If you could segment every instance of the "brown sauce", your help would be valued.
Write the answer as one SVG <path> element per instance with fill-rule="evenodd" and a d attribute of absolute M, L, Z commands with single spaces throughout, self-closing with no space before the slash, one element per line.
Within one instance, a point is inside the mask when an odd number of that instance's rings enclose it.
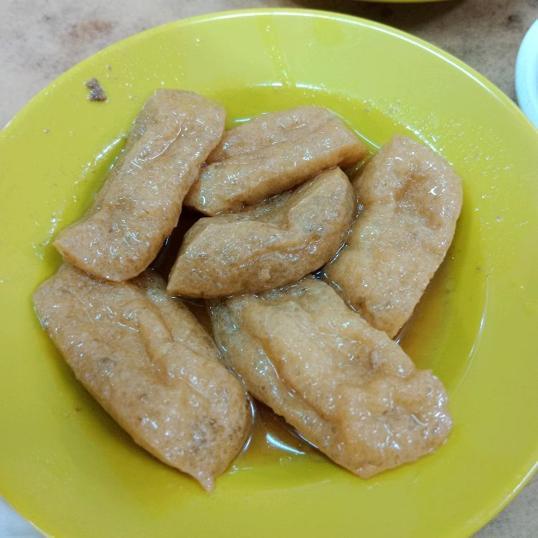
<path fill-rule="evenodd" d="M 171 269 L 175 261 L 185 234 L 196 221 L 204 215 L 194 210 L 187 208 L 183 208 L 180 217 L 177 227 L 173 231 L 171 235 L 166 239 L 160 251 L 150 267 L 156 270 L 167 281 Z"/>

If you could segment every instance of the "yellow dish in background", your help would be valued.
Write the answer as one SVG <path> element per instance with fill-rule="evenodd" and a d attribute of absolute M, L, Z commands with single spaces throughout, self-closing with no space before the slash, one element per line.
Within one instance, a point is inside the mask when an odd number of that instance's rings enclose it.
<path fill-rule="evenodd" d="M 35 97 L 0 134 L 0 270 L 2 359 L 0 363 L 0 495 L 44 532 L 61 537 L 264 537 L 285 536 L 451 537 L 469 535 L 496 514 L 528 481 L 537 458 L 538 368 L 534 338 L 538 312 L 537 247 L 538 201 L 538 135 L 512 102 L 488 81 L 451 56 L 416 38 L 382 25 L 344 15 L 302 10 L 253 10 L 209 15 L 168 24 L 118 43 L 73 68 Z M 451 252 L 418 308 L 402 344 L 420 367 L 432 368 L 447 386 L 455 427 L 448 443 L 431 456 L 364 482 L 316 454 L 277 450 L 279 439 L 255 437 L 253 449 L 239 458 L 209 496 L 192 480 L 158 462 L 134 444 L 78 384 L 36 321 L 31 308 L 31 293 L 61 262 L 49 242 L 58 230 L 82 214 L 117 152 L 134 116 L 153 89 L 160 86 L 192 89 L 222 102 L 232 119 L 309 102 L 327 106 L 344 116 L 374 148 L 395 133 L 407 133 L 430 145 L 451 161 L 464 182 L 464 208 Z M 88 102 L 84 81 L 96 76 L 109 96 L 106 103 Z"/>
<path fill-rule="evenodd" d="M 429 3 L 447 1 L 449 0 L 354 0 L 357 1 L 361 1 L 375 3 Z"/>

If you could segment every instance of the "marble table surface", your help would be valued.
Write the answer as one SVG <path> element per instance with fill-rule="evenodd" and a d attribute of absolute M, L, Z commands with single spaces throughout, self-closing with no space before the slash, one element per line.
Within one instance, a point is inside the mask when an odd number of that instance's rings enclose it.
<path fill-rule="evenodd" d="M 4 125 L 34 94 L 71 66 L 111 43 L 150 27 L 172 20 L 213 11 L 251 7 L 302 7 L 333 10 L 377 20 L 402 29 L 433 42 L 463 60 L 493 81 L 510 97 L 514 98 L 514 66 L 517 50 L 525 32 L 538 16 L 538 0 L 453 0 L 429 4 L 381 4 L 347 0 L 95 0 L 91 2 L 75 2 L 71 0 L 0 0 L 0 63 L 3 73 L 0 89 L 0 126 Z M 475 538 L 533 538 L 538 536 L 538 480 L 534 480 L 496 519 L 476 534 Z M 0 536 L 4 538 L 38 537 L 38 533 L 0 500 Z"/>

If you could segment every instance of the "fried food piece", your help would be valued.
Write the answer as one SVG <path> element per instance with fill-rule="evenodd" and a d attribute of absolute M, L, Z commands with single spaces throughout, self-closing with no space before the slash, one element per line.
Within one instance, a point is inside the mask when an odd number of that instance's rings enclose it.
<path fill-rule="evenodd" d="M 116 283 L 95 280 L 77 269 L 64 263 L 56 275 L 41 285 L 34 295 L 34 305 L 41 323 L 79 380 L 108 412 L 132 437 L 134 441 L 165 463 L 193 476 L 207 490 L 212 490 L 215 477 L 224 471 L 243 446 L 250 423 L 246 395 L 240 383 L 219 361 L 214 343 L 187 308 L 178 300 L 166 297 L 163 280 L 153 273 L 145 273 L 132 282 Z"/>
<path fill-rule="evenodd" d="M 366 148 L 352 131 L 332 112 L 318 107 L 301 107 L 292 110 L 259 116 L 250 122 L 232 129 L 225 134 L 222 142 L 210 157 L 211 164 L 205 168 L 186 197 L 185 203 L 207 215 L 240 210 L 243 206 L 257 203 L 268 197 L 292 188 L 310 178 L 322 170 L 339 165 L 346 166 L 354 164 L 366 154 Z"/>
<path fill-rule="evenodd" d="M 431 372 L 417 370 L 402 349 L 383 332 L 375 329 L 349 308 L 329 285 L 310 276 L 296 284 L 258 296 L 241 296 L 210 307 L 214 334 L 222 350 L 226 363 L 240 375 L 251 394 L 269 406 L 335 462 L 364 478 L 416 459 L 431 452 L 445 441 L 451 428 L 451 419 L 447 410 L 447 396 L 441 383 Z"/>
<path fill-rule="evenodd" d="M 395 137 L 367 164 L 363 172 L 354 182 L 358 200 L 364 209 L 354 223 L 346 245 L 337 258 L 326 269 L 327 278 L 337 284 L 346 300 L 373 326 L 394 337 L 409 318 L 428 284 L 444 258 L 452 240 L 462 203 L 461 181 L 447 162 L 428 148 L 406 137 Z"/>
<path fill-rule="evenodd" d="M 225 114 L 221 107 L 194 93 L 175 90 L 158 90 L 147 102 L 136 120 L 122 155 L 99 192 L 91 209 L 85 217 L 62 231 L 54 243 L 66 261 L 99 278 L 115 281 L 127 280 L 140 274 L 153 260 L 165 239 L 176 225 L 180 215 L 183 199 L 198 175 L 202 164 L 218 143 L 223 133 Z"/>
<path fill-rule="evenodd" d="M 266 202 L 240 213 L 223 215 L 201 219 L 187 232 L 178 257 L 170 274 L 167 291 L 172 294 L 206 298 L 222 297 L 239 293 L 258 292 L 293 282 L 324 265 L 336 252 L 343 243 L 353 217 L 356 203 L 354 192 L 346 175 L 339 169 L 333 169 L 322 173 L 296 190 L 275 196 Z"/>

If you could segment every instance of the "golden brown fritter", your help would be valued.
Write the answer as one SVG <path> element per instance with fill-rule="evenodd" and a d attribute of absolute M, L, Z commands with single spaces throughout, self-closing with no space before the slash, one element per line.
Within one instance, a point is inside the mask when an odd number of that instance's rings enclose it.
<path fill-rule="evenodd" d="M 327 277 L 340 288 L 345 299 L 373 326 L 384 331 L 391 337 L 395 336 L 411 315 L 427 285 L 444 258 L 452 240 L 462 203 L 461 181 L 447 162 L 428 148 L 406 137 L 396 137 L 375 155 L 354 183 L 359 203 L 364 207 L 353 226 L 346 245 L 335 261 L 326 268 Z"/>
<path fill-rule="evenodd" d="M 116 283 L 95 280 L 65 263 L 54 276 L 41 285 L 34 295 L 34 305 L 41 323 L 79 380 L 109 413 L 132 437 L 137 443 L 162 461 L 196 478 L 206 490 L 212 489 L 215 477 L 224 471 L 243 446 L 250 423 L 246 395 L 239 381 L 219 362 L 218 353 L 212 340 L 185 306 L 178 300 L 166 297 L 163 279 L 149 272 L 130 282 Z"/>
<path fill-rule="evenodd" d="M 402 349 L 383 332 L 373 328 L 356 313 L 351 310 L 328 284 L 309 277 L 293 285 L 258 296 L 251 295 L 232 298 L 211 307 L 214 333 L 223 353 L 225 362 L 240 375 L 251 394 L 282 416 L 304 437 L 337 463 L 363 478 L 414 460 L 434 450 L 445 441 L 451 428 L 451 420 L 447 410 L 447 396 L 441 383 L 431 372 L 417 370 Z"/>
<path fill-rule="evenodd" d="M 336 116 L 328 110 L 317 107 L 302 107 L 295 109 L 261 116 L 226 133 L 220 145 L 210 157 L 211 164 L 205 167 L 186 198 L 185 203 L 207 215 L 240 210 L 246 205 L 256 204 L 268 197 L 294 187 L 312 177 L 324 169 L 355 164 L 366 154 L 366 148 L 353 132 Z"/>
<path fill-rule="evenodd" d="M 207 298 L 223 297 L 239 293 L 258 292 L 293 282 L 324 265 L 336 252 L 343 242 L 353 218 L 355 207 L 355 195 L 347 177 L 340 169 L 332 169 L 321 174 L 294 191 L 275 196 L 268 201 L 243 212 L 201 219 L 187 232 L 178 257 L 170 274 L 167 290 L 170 294 Z"/>
<path fill-rule="evenodd" d="M 180 215 L 183 199 L 198 175 L 202 164 L 218 143 L 223 133 L 225 114 L 221 107 L 194 93 L 176 90 L 158 90 L 147 102 L 135 122 L 124 151 L 96 198 L 92 208 L 84 218 L 62 231 L 54 243 L 66 261 L 99 278 L 115 281 L 122 281 L 136 276 L 147 268 L 178 221 Z"/>

